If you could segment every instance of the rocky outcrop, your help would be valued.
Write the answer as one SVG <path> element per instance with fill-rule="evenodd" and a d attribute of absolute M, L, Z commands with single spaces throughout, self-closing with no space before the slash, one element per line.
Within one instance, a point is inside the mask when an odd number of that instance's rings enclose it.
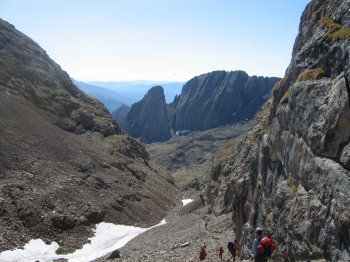
<path fill-rule="evenodd" d="M 0 22 L 0 85 L 3 86 L 0 90 L 4 92 L 4 86 L 10 94 L 21 95 L 41 109 L 50 112 L 51 120 L 63 129 L 71 132 L 80 133 L 87 131 L 96 131 L 101 133 L 105 136 L 116 134 L 120 134 L 121 130 L 109 115 L 108 110 L 98 101 L 86 95 L 73 84 L 67 73 L 62 70 L 54 61 L 49 58 L 45 51 L 29 38 L 19 32 L 11 25 L 2 20 Z"/>
<path fill-rule="evenodd" d="M 140 138 L 144 142 L 149 143 L 147 142 L 164 141 L 170 139 L 170 130 L 167 111 L 164 94 L 164 89 L 160 86 L 155 86 L 149 90 L 142 100 L 132 105 L 129 112 L 126 117 L 123 123 L 123 126 L 128 133 L 132 136 L 136 138 Z"/>
<path fill-rule="evenodd" d="M 171 124 L 174 130 L 204 130 L 238 122 L 243 121 L 251 120 L 261 106 L 270 96 L 272 87 L 280 79 L 273 77 L 266 77 L 248 76 L 245 72 L 241 71 L 225 72 L 227 71 L 215 71 L 210 73 L 204 74 L 196 77 L 187 82 L 183 87 L 181 94 L 175 98 L 169 109 Z"/>
<path fill-rule="evenodd" d="M 302 17 L 298 35 L 294 46 L 292 60 L 284 78 L 274 87 L 273 98 L 256 117 L 255 124 L 249 132 L 235 141 L 231 148 L 231 154 L 224 159 L 217 160 L 210 173 L 211 181 L 206 191 L 205 197 L 213 213 L 218 214 L 232 212 L 235 232 L 237 237 L 242 244 L 242 253 L 248 258 L 252 239 L 256 226 L 263 227 L 266 234 L 271 234 L 279 246 L 274 258 L 280 261 L 301 261 L 324 258 L 328 261 L 348 260 L 350 256 L 350 214 L 348 206 L 350 202 L 349 155 L 350 129 L 349 88 L 350 12 L 350 2 L 338 0 L 329 1 L 313 0 L 307 6 Z"/>
<path fill-rule="evenodd" d="M 112 118 L 117 121 L 119 125 L 123 128 L 125 128 L 124 126 L 124 122 L 127 116 L 127 115 L 130 111 L 130 107 L 127 105 L 122 105 L 111 113 Z"/>
<path fill-rule="evenodd" d="M 161 172 L 151 161 L 143 145 L 123 132 L 102 104 L 86 95 L 74 86 L 68 76 L 37 44 L 4 21 L 0 19 L 0 209 L 1 251 L 21 247 L 31 239 L 42 238 L 46 242 L 57 241 L 60 246 L 60 252 L 68 252 L 81 247 L 91 234 L 94 224 L 103 221 L 123 224 L 148 226 L 159 222 L 174 203 L 173 196 L 177 194 L 177 190 L 169 176 Z"/>

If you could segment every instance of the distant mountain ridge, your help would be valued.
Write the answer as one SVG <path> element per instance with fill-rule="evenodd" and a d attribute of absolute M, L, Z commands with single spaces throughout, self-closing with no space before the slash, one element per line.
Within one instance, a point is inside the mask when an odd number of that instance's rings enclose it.
<path fill-rule="evenodd" d="M 184 83 L 185 82 L 176 82 L 158 81 L 142 80 L 137 81 L 112 81 L 108 82 L 98 81 L 90 81 L 86 82 L 87 84 L 101 87 L 109 89 L 119 93 L 129 99 L 125 104 L 130 105 L 133 103 L 140 101 L 147 92 L 151 88 L 155 86 L 160 85 L 164 88 L 164 92 L 165 98 L 167 103 L 171 103 L 176 95 L 181 94 L 181 89 Z"/>
<path fill-rule="evenodd" d="M 183 86 L 181 94 L 174 99 L 173 103 L 169 105 L 169 110 L 171 125 L 174 130 L 205 130 L 229 124 L 237 123 L 241 121 L 250 121 L 261 106 L 271 95 L 272 87 L 281 79 L 276 77 L 265 77 L 249 76 L 245 71 L 233 71 L 229 72 L 223 71 L 215 71 L 195 77 L 194 77 Z"/>
<path fill-rule="evenodd" d="M 109 89 L 97 86 L 90 85 L 83 82 L 72 79 L 73 82 L 79 89 L 83 91 L 90 96 L 98 100 L 103 103 L 105 107 L 109 110 L 110 114 L 112 112 L 121 106 L 129 103 L 133 100 L 117 92 Z"/>
<path fill-rule="evenodd" d="M 187 132 L 197 130 L 206 130 L 222 126 L 251 120 L 260 107 L 271 95 L 273 86 L 281 78 L 273 77 L 265 77 L 249 76 L 243 71 L 234 71 L 230 72 L 222 71 L 215 71 L 195 77 L 188 81 L 183 87 L 180 95 L 176 95 L 172 103 L 168 104 L 166 108 L 160 110 L 165 110 L 169 116 L 165 117 L 157 111 L 158 107 L 147 107 L 147 113 L 142 111 L 140 108 L 137 114 L 132 109 L 135 104 L 131 107 L 130 113 L 126 109 L 114 111 L 114 119 L 117 119 L 124 129 L 132 136 L 148 143 L 156 141 L 163 141 L 170 138 L 169 131 L 165 129 L 158 130 L 155 126 L 170 126 L 170 133 L 175 133 L 178 131 L 187 130 Z M 151 100 L 163 103 L 157 97 L 151 98 L 153 92 L 147 95 L 147 100 Z M 153 130 L 157 135 L 152 134 L 152 139 L 149 139 L 150 135 L 148 130 Z M 145 101 L 146 95 L 139 103 L 150 103 Z M 153 118 L 139 117 L 146 114 Z M 137 118 L 138 125 L 133 122 Z"/>

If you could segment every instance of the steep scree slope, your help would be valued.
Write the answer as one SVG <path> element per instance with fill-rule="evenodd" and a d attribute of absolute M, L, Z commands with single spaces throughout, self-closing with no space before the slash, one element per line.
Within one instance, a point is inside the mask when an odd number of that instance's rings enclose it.
<path fill-rule="evenodd" d="M 4 21 L 0 19 L 0 209 L 0 251 L 21 246 L 32 238 L 41 238 L 47 241 L 55 240 L 61 245 L 61 252 L 71 251 L 83 244 L 91 233 L 91 227 L 96 223 L 103 221 L 121 224 L 150 225 L 159 222 L 172 205 L 177 192 L 171 178 L 154 167 L 143 145 L 123 133 L 102 104 L 87 96 L 73 85 L 67 74 L 60 69 L 37 44 Z"/>
<path fill-rule="evenodd" d="M 211 206 L 212 213 L 218 214 L 231 212 L 237 237 L 242 244 L 242 252 L 248 257 L 255 226 L 260 226 L 277 241 L 278 247 L 275 258 L 280 261 L 301 261 L 324 258 L 330 261 L 349 260 L 350 248 L 350 156 L 350 89 L 349 85 L 350 69 L 350 1 L 338 0 L 313 0 L 307 6 L 302 16 L 298 35 L 294 46 L 292 59 L 284 78 L 274 87 L 273 98 L 256 117 L 256 123 L 250 131 L 235 141 L 230 148 L 232 153 L 224 159 L 217 160 L 216 164 L 210 169 L 211 181 L 206 191 L 206 200 Z"/>

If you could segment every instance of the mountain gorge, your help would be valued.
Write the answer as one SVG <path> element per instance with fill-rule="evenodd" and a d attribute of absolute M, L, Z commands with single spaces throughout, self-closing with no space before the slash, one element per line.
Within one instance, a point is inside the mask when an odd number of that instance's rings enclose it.
<path fill-rule="evenodd" d="M 210 182 L 204 194 L 212 212 L 217 215 L 231 212 L 236 236 L 242 244 L 242 252 L 244 256 L 249 257 L 251 239 L 255 228 L 259 226 L 264 228 L 266 234 L 271 234 L 279 246 L 275 256 L 278 261 L 301 261 L 325 258 L 329 261 L 338 261 L 350 258 L 350 220 L 349 205 L 350 201 L 349 160 L 350 116 L 349 101 L 349 89 L 350 2 L 341 0 L 329 1 L 312 0 L 307 6 L 302 16 L 298 35 L 294 46 L 292 59 L 284 77 L 273 89 L 273 97 L 257 115 L 250 131 L 238 138 L 229 148 L 230 154 L 223 159 L 217 160 L 210 170 Z"/>
<path fill-rule="evenodd" d="M 239 244 L 238 254 L 240 261 L 251 261 L 252 244 L 257 226 L 263 228 L 264 235 L 271 237 L 278 246 L 270 261 L 315 261 L 350 261 L 350 0 L 311 0 L 303 12 L 290 63 L 283 78 L 249 76 L 243 71 L 216 71 L 195 77 L 185 84 L 180 95 L 167 105 L 162 86 L 154 86 L 141 100 L 130 107 L 125 106 L 114 112 L 117 123 L 102 104 L 77 88 L 66 73 L 34 42 L 0 18 L 0 251 L 21 247 L 31 239 L 42 238 L 47 242 L 56 241 L 60 244 L 59 252 L 66 253 L 81 247 L 91 235 L 95 224 L 103 221 L 126 225 L 151 226 L 166 217 L 166 224 L 147 231 L 126 244 L 120 251 L 121 258 L 109 259 L 110 254 L 94 261 L 197 261 L 199 248 L 203 241 L 207 243 L 208 261 L 218 261 L 216 248 L 226 245 L 228 240 L 236 238 Z M 169 173 L 183 180 L 195 178 L 191 185 L 196 191 L 196 199 L 185 207 L 178 204 L 180 196 L 187 196 L 187 180 L 180 193 Z M 171 136 L 173 131 L 190 130 L 188 136 Z M 145 146 L 135 138 L 149 144 Z"/>
<path fill-rule="evenodd" d="M 273 238 L 277 245 L 277 249 L 270 260 L 275 261 L 348 261 L 350 257 L 350 215 L 349 211 L 350 197 L 349 145 L 350 141 L 350 90 L 349 85 L 350 69 L 350 2 L 339 0 L 312 0 L 306 7 L 302 15 L 298 35 L 295 42 L 291 61 L 283 79 L 275 84 L 272 97 L 260 109 L 255 116 L 248 131 L 240 136 L 231 140 L 218 155 L 206 174 L 203 174 L 202 192 L 199 200 L 184 211 L 180 221 L 174 225 L 176 229 L 175 240 L 166 237 L 160 228 L 155 239 L 168 244 L 161 246 L 162 251 L 157 253 L 147 248 L 147 259 L 155 261 L 161 256 L 164 261 L 171 258 L 175 261 L 189 261 L 198 259 L 198 253 L 193 251 L 205 240 L 208 247 L 208 261 L 216 261 L 211 254 L 215 253 L 218 246 L 228 239 L 227 215 L 231 222 L 230 227 L 234 231 L 228 236 L 237 238 L 240 245 L 239 256 L 242 261 L 251 261 L 252 245 L 256 227 L 262 227 L 264 234 Z M 142 245 L 142 240 L 136 239 L 121 250 L 127 261 L 134 261 L 136 257 L 128 249 Z M 143 237 L 151 240 L 153 236 L 151 232 Z M 189 247 L 180 245 L 189 242 Z M 189 227 L 180 228 L 183 223 Z"/>
<path fill-rule="evenodd" d="M 88 96 L 77 88 L 66 73 L 33 41 L 5 21 L 0 20 L 0 184 L 0 205 L 1 251 L 22 246 L 31 239 L 41 238 L 47 242 L 55 241 L 59 243 L 61 252 L 68 252 L 82 246 L 90 235 L 95 224 L 104 221 L 119 224 L 147 226 L 158 223 L 175 203 L 174 197 L 178 192 L 170 176 L 159 169 L 150 159 L 142 144 L 125 134 L 100 102 Z"/>

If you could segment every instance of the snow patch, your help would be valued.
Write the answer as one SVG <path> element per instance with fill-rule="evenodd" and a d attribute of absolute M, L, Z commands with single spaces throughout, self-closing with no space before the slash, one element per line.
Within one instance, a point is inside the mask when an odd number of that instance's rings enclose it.
<path fill-rule="evenodd" d="M 183 206 L 184 206 L 192 202 L 194 200 L 192 199 L 184 199 L 182 200 Z"/>
<path fill-rule="evenodd" d="M 0 253 L 0 262 L 14 262 L 18 261 L 27 262 L 32 262 L 36 261 L 45 262 L 50 262 L 56 259 L 63 258 L 68 259 L 69 262 L 87 262 L 96 259 L 124 246 L 129 241 L 138 235 L 154 227 L 165 224 L 166 220 L 162 220 L 159 224 L 149 228 L 142 228 L 130 226 L 118 225 L 103 222 L 96 225 L 96 229 L 94 231 L 94 236 L 90 238 L 89 237 L 90 243 L 85 245 L 80 249 L 71 254 L 61 255 L 56 254 L 56 250 L 60 247 L 57 243 L 53 242 L 49 245 L 45 244 L 43 240 L 39 239 L 32 240 L 27 244 L 25 245 L 23 249 L 10 250 Z"/>

